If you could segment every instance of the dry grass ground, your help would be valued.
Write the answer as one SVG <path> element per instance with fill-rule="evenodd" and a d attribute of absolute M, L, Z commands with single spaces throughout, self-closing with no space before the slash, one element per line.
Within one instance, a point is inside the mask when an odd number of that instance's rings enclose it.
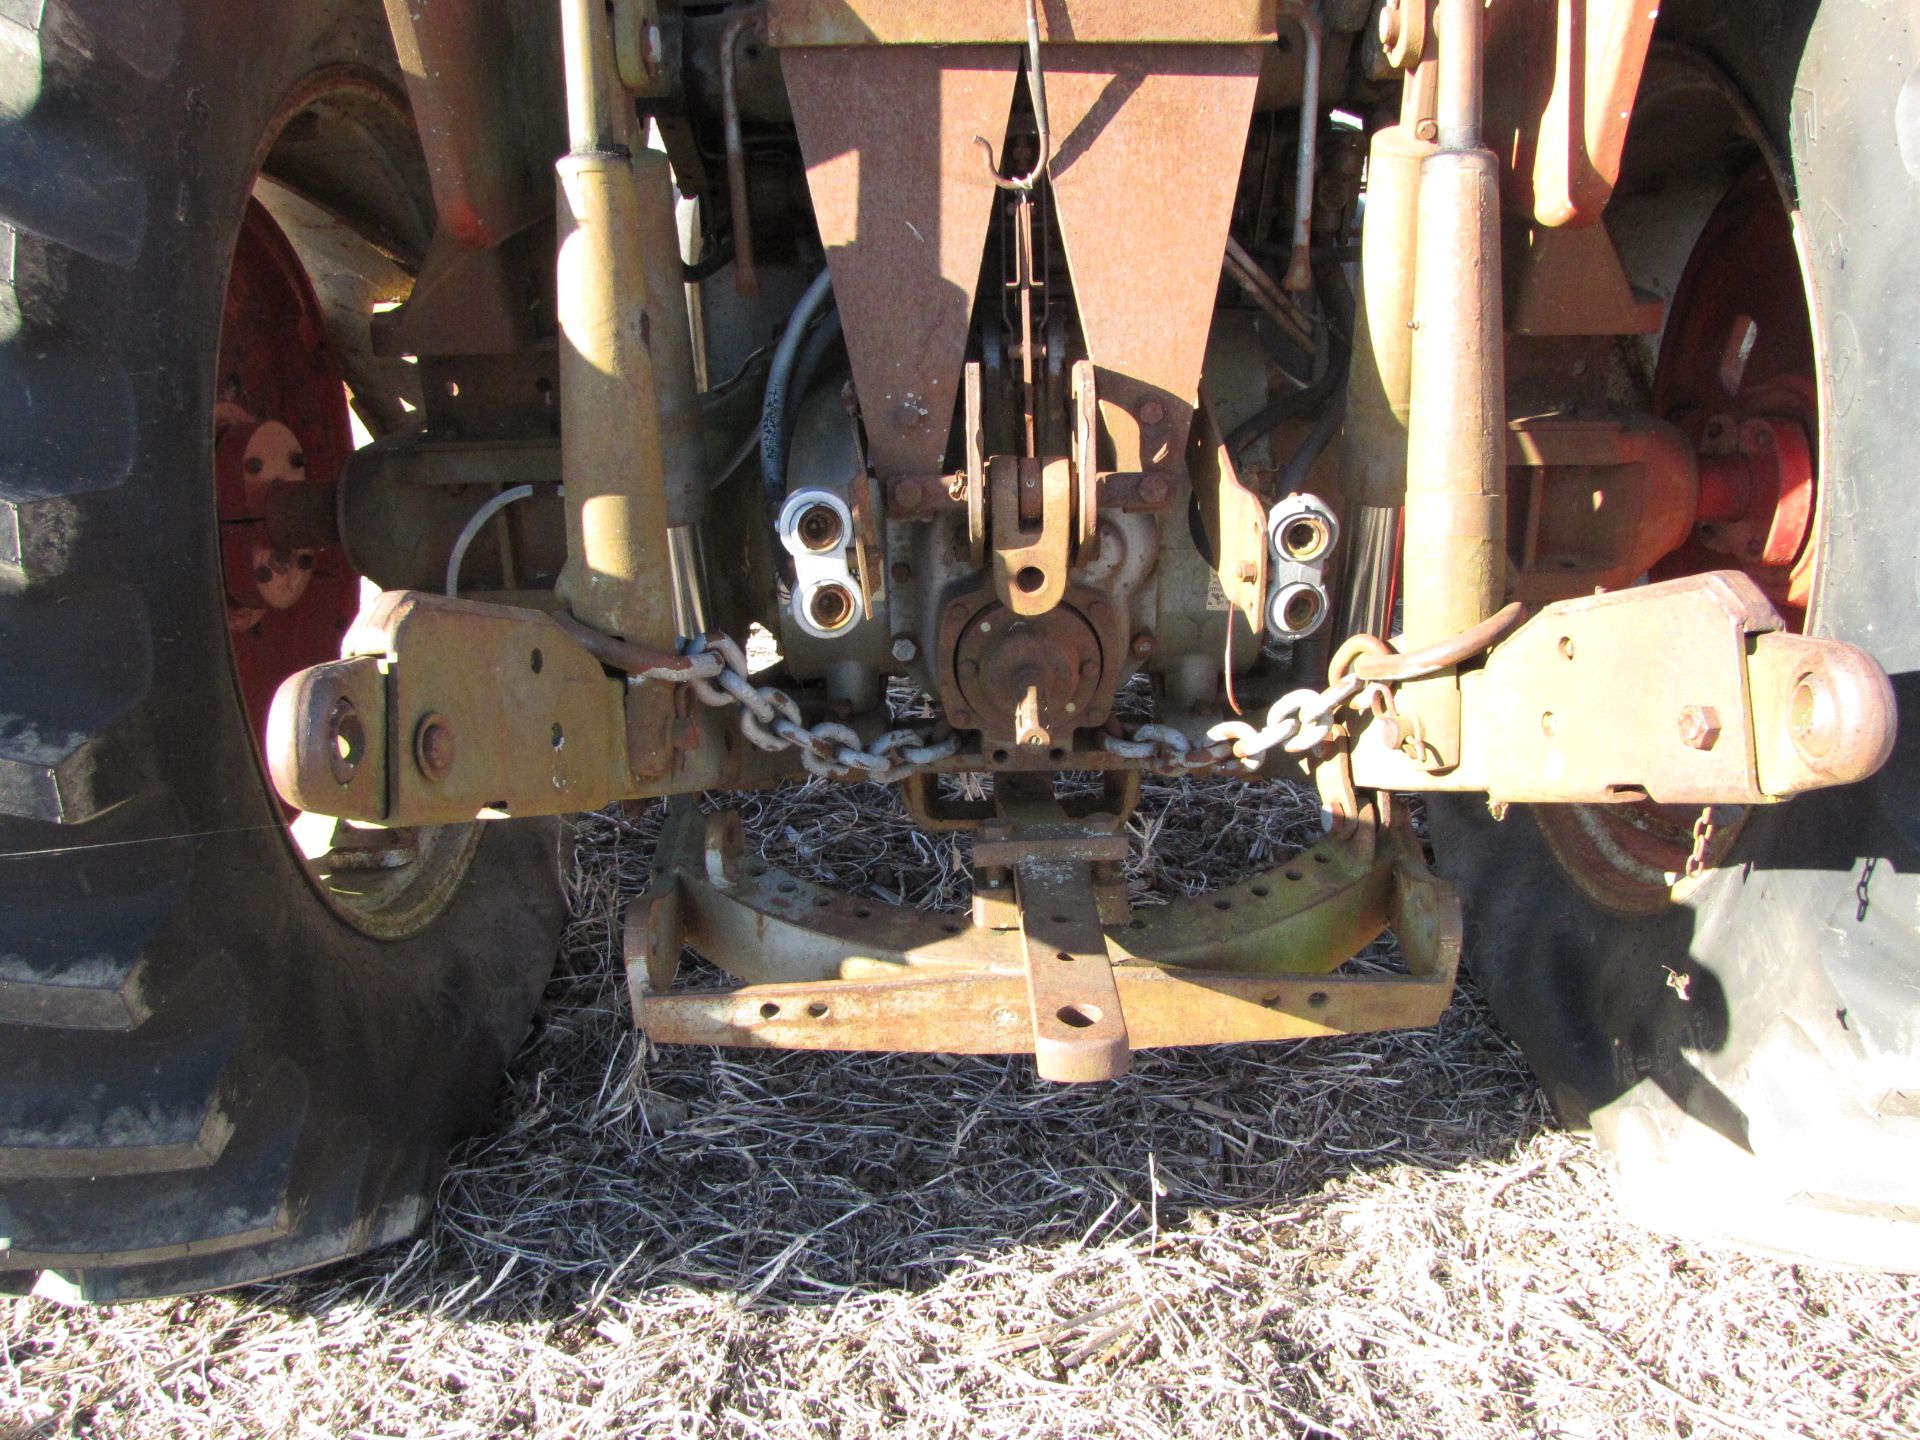
<path fill-rule="evenodd" d="M 1915 1437 L 1920 1423 L 1920 1282 L 1789 1265 L 1648 1235 L 1613 1215 L 1601 1161 L 1584 1142 L 1549 1129 L 1534 1087 L 1470 989 L 1432 1032 L 1145 1056 L 1123 1083 L 1065 1090 L 1037 1083 L 1026 1060 L 647 1052 L 631 1035 L 615 940 L 619 900 L 643 881 L 655 819 L 592 818 L 580 829 L 573 930 L 537 1027 L 515 1066 L 493 1130 L 455 1155 L 432 1226 L 418 1241 L 301 1279 L 216 1297 L 74 1312 L 40 1301 L 1 1301 L 0 1432 L 118 1436 L 1448 1436 L 1700 1436 Z M 745 801 L 755 842 L 779 863 L 887 898 L 957 908 L 965 896 L 950 846 L 912 835 L 887 795 L 813 787 Z M 1180 783 L 1150 794 L 1134 881 L 1141 902 L 1271 864 L 1306 834 L 1313 808 L 1292 790 Z"/>

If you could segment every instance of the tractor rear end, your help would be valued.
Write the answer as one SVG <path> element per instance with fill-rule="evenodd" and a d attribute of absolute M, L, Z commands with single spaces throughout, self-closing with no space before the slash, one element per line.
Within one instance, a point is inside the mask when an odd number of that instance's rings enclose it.
<path fill-rule="evenodd" d="M 112 692 L 107 652 L 15 677 L 0 804 L 20 825 L 0 864 L 61 896 L 104 847 L 175 846 L 178 869 L 119 903 L 118 944 L 7 939 L 0 1007 L 32 1058 L 0 1091 L 5 1262 L 90 1295 L 163 1294 L 299 1267 L 406 1233 L 445 1141 L 519 1032 L 552 950 L 542 816 L 665 800 L 652 883 L 623 916 L 634 1020 L 655 1044 L 1029 1054 L 1046 1081 L 1112 1082 L 1142 1047 L 1290 1040 L 1434 1023 L 1465 956 L 1567 1119 L 1613 1145 L 1630 1202 L 1659 1221 L 1823 1257 L 1915 1266 L 1915 952 L 1903 916 L 1915 813 L 1897 718 L 1914 626 L 1910 525 L 1879 523 L 1896 499 L 1888 335 L 1909 301 L 1845 217 L 1887 186 L 1818 122 L 1906 92 L 1912 59 L 1866 18 L 1774 5 L 1763 45 L 1728 4 L 1534 6 L 1474 0 L 1244 0 L 1158 8 L 1091 0 L 944 6 L 865 0 L 706 4 L 344 1 L 307 25 L 307 54 L 221 123 L 248 136 L 179 182 L 212 198 L 96 257 L 83 217 L 42 223 L 50 244 L 138 274 L 170 224 L 219 262 L 179 337 L 88 338 L 119 364 L 138 342 L 205 389 L 164 452 L 205 494 L 163 502 L 185 548 L 12 480 L 9 617 L 112 588 L 119 565 L 213 639 L 148 641 L 145 698 L 63 731 L 33 721 L 47 683 Z M 737 814 L 704 796 L 806 780 L 892 786 L 923 830 L 963 841 L 973 901 L 963 918 L 827 891 L 748 853 Z M 1264 874 L 1164 906 L 1129 903 L 1129 827 L 1145 775 L 1295 782 L 1319 796 L 1323 835 Z M 71 1075 L 195 1043 L 207 1057 L 77 1096 Z M 166 123 L 205 43 L 191 21 L 149 103 Z M 218 704 L 218 784 L 193 752 L 192 706 Z M 36 41 L 90 84 L 81 46 L 49 21 Z M 52 475 L 92 444 L 68 427 L 45 442 Z M 1391 930 L 1400 968 L 1345 963 Z M 201 571 L 152 574 L 155 554 L 204 554 Z M 207 997 L 241 996 L 217 1044 Z M 687 983 L 689 949 L 733 981 Z M 435 1054 L 436 1013 L 469 1038 Z M 244 830 L 256 859 L 210 848 Z M 432 1095 L 409 1129 L 388 1108 Z"/>

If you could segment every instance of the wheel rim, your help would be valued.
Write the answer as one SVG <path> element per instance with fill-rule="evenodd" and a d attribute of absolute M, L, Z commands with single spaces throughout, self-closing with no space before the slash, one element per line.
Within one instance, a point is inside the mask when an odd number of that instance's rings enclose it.
<path fill-rule="evenodd" d="M 223 298 L 214 398 L 214 480 L 224 612 L 236 690 L 258 753 L 274 694 L 283 681 L 301 669 L 336 658 L 361 605 L 362 583 L 339 540 L 336 495 L 354 441 L 344 371 L 329 341 L 327 318 L 295 245 L 257 194 L 249 197 L 237 234 Z M 256 753 L 258 772 L 285 821 L 285 835 L 308 878 L 335 914 L 364 933 L 385 940 L 418 934 L 444 909 L 464 876 L 480 837 L 478 824 L 392 830 L 356 826 L 295 810 L 273 794 L 262 756 Z M 293 116 L 309 117 L 307 131 L 326 119 L 326 91 L 308 89 L 270 132 L 277 136 Z M 356 106 L 368 104 L 363 85 L 345 88 Z"/>
<path fill-rule="evenodd" d="M 1817 375 L 1810 318 L 1789 213 L 1766 164 L 1756 162 L 1733 187 L 1707 222 L 1676 292 L 1654 379 L 1654 412 L 1686 432 L 1699 455 L 1700 499 L 1694 530 L 1685 545 L 1654 567 L 1653 578 L 1661 579 L 1735 567 L 1752 576 L 1794 630 L 1803 628 L 1814 564 L 1812 537 L 1816 495 Z"/>
<path fill-rule="evenodd" d="M 1817 503 L 1817 373 L 1808 299 L 1788 207 L 1765 160 L 1755 162 L 1731 187 L 1700 232 L 1672 301 L 1654 376 L 1653 411 L 1686 433 L 1698 455 L 1701 484 L 1694 527 L 1683 545 L 1651 568 L 1648 578 L 1659 581 L 1713 570 L 1740 569 L 1759 584 L 1791 630 L 1803 629 L 1814 580 Z M 1533 815 L 1550 850 L 1583 894 L 1609 909 L 1643 914 L 1687 898 L 1733 850 L 1749 813 L 1743 806 L 1696 807 L 1641 804 L 1537 806 Z"/>
<path fill-rule="evenodd" d="M 215 418 L 215 478 L 227 623 L 238 682 L 252 731 L 262 736 L 273 694 L 284 679 L 301 669 L 333 658 L 359 607 L 359 582 L 329 529 L 336 484 L 352 446 L 344 379 L 327 343 L 324 315 L 290 242 L 258 199 L 249 199 L 231 267 L 223 308 Z"/>

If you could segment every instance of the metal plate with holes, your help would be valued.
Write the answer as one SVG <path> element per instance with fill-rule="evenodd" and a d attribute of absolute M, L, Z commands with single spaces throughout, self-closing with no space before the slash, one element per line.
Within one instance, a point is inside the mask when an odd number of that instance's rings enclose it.
<path fill-rule="evenodd" d="M 660 843 L 658 865 L 678 877 L 678 929 L 630 914 L 626 957 L 639 1025 L 658 1043 L 960 1053 L 1032 1053 L 1037 1048 L 1033 1006 L 1044 998 L 1028 979 L 1028 947 L 1054 941 L 1053 925 L 1072 942 L 1053 946 L 1089 968 L 1098 962 L 1089 915 L 1051 908 L 1029 929 L 976 927 L 966 920 L 838 895 L 743 854 L 737 815 L 704 816 L 689 808 L 677 812 Z M 1168 1045 L 1280 1039 L 1432 1024 L 1449 1002 L 1460 946 L 1459 907 L 1451 890 L 1427 872 L 1403 823 L 1378 846 L 1370 810 L 1347 842 L 1323 841 L 1271 876 L 1135 916 L 1139 927 L 1109 926 L 1103 940 L 1122 1037 L 1127 1050 Z M 648 979 L 671 973 L 649 949 L 683 942 L 748 984 L 728 992 L 662 993 Z M 1411 971 L 1405 976 L 1324 975 L 1391 922 Z M 1065 1004 L 1084 1004 L 1078 990 Z"/>
<path fill-rule="evenodd" d="M 394 825 L 425 825 L 472 819 L 482 814 L 549 814 L 593 809 L 634 790 L 625 759 L 624 687 L 548 615 L 411 592 L 383 594 L 361 617 L 342 645 L 349 657 L 290 676 L 276 696 L 268 727 L 267 758 L 275 784 L 287 802 L 317 813 Z"/>

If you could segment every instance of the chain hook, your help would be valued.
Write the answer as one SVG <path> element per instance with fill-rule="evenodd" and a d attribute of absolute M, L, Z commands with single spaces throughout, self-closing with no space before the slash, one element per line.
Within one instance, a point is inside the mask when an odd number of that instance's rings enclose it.
<path fill-rule="evenodd" d="M 1025 0 L 1027 39 L 1027 84 L 1037 127 L 1038 158 L 1030 173 L 1022 177 L 1002 176 L 991 144 L 984 136 L 974 135 L 973 140 L 984 150 L 986 168 L 995 185 L 1001 189 L 1019 192 L 1031 192 L 1049 165 L 1050 139 L 1044 77 L 1041 61 L 1037 0 Z"/>

